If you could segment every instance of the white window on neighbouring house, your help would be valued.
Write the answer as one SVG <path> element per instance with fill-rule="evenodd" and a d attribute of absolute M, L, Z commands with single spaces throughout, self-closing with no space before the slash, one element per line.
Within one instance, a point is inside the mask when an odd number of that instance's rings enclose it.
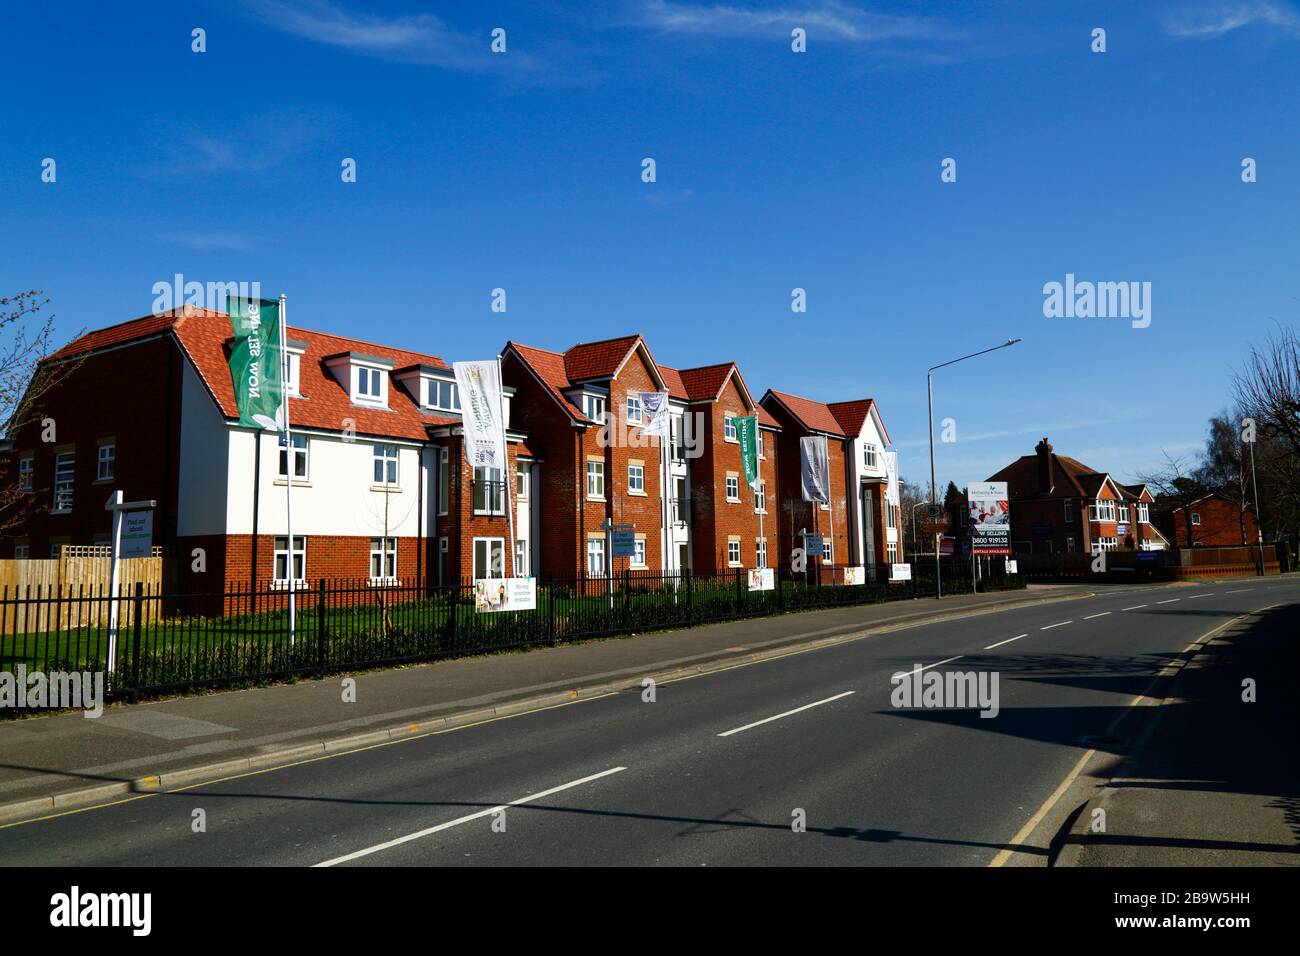
<path fill-rule="evenodd" d="M 473 507 L 476 514 L 504 515 L 504 485 L 501 468 L 478 466 L 474 470 Z"/>
<path fill-rule="evenodd" d="M 754 508 L 756 513 L 766 513 L 765 481 L 759 481 L 754 491 Z"/>
<path fill-rule="evenodd" d="M 628 393 L 626 400 L 626 419 L 629 424 L 640 424 L 642 421 L 642 404 L 638 393 Z"/>
<path fill-rule="evenodd" d="M 828 561 L 832 561 L 833 557 L 832 542 L 831 537 L 827 536 L 823 538 L 823 558 Z"/>
<path fill-rule="evenodd" d="M 603 422 L 605 413 L 606 401 L 603 396 L 587 393 L 583 393 L 583 410 L 585 415 L 592 420 L 599 422 Z"/>
<path fill-rule="evenodd" d="M 301 354 L 289 350 L 286 354 L 287 360 L 287 377 L 285 391 L 291 396 L 300 396 L 301 383 L 300 379 L 301 363 Z"/>
<path fill-rule="evenodd" d="M 643 537 L 639 537 L 634 540 L 634 553 L 631 559 L 631 567 L 644 568 L 646 565 L 646 541 Z"/>
<path fill-rule="evenodd" d="M 886 502 L 885 508 L 886 516 L 886 525 L 887 529 L 895 529 L 897 525 L 897 509 Z"/>
<path fill-rule="evenodd" d="M 865 468 L 873 470 L 877 467 L 877 446 L 871 443 L 865 443 L 863 447 L 863 462 Z"/>
<path fill-rule="evenodd" d="M 603 461 L 588 460 L 586 464 L 586 494 L 589 499 L 603 499 L 605 495 L 605 466 Z"/>
<path fill-rule="evenodd" d="M 737 429 L 735 422 L 735 416 L 728 414 L 724 414 L 724 436 L 726 441 L 738 441 Z"/>
<path fill-rule="evenodd" d="M 289 582 L 290 553 L 287 544 L 287 536 L 276 536 L 274 540 L 274 578 L 276 582 Z M 306 536 L 294 535 L 293 540 L 292 567 L 293 571 L 293 581 L 300 583 L 305 581 L 305 566 Z"/>
<path fill-rule="evenodd" d="M 524 462 L 517 462 L 516 471 L 516 497 L 521 500 L 526 500 L 529 496 L 530 472 L 531 467 L 530 463 Z"/>
<path fill-rule="evenodd" d="M 519 577 L 525 577 L 529 576 L 528 563 L 528 543 L 526 538 L 517 538 L 513 572 L 514 576 Z"/>
<path fill-rule="evenodd" d="M 1201 523 L 1201 514 L 1197 512 L 1193 512 L 1191 516 L 1193 526 L 1199 526 Z"/>
<path fill-rule="evenodd" d="M 388 443 L 376 443 L 373 447 L 373 484 L 378 485 L 398 485 L 398 450 L 396 445 Z"/>
<path fill-rule="evenodd" d="M 589 538 L 587 542 L 587 561 L 586 568 L 588 576 L 605 576 L 605 543 L 603 538 Z"/>
<path fill-rule="evenodd" d="M 757 454 L 759 458 L 765 457 L 764 434 L 762 428 L 758 428 L 756 431 L 757 439 L 756 444 Z"/>
<path fill-rule="evenodd" d="M 97 446 L 96 481 L 108 481 L 113 479 L 115 475 L 115 462 L 116 456 L 114 443 L 105 443 Z"/>
<path fill-rule="evenodd" d="M 887 559 L 890 564 L 897 563 L 898 555 L 898 545 L 894 542 L 887 543 Z"/>
<path fill-rule="evenodd" d="M 1092 553 L 1095 554 L 1105 551 L 1115 551 L 1118 547 L 1118 543 L 1117 538 L 1110 536 L 1102 536 L 1094 539 L 1092 547 Z"/>
<path fill-rule="evenodd" d="M 382 580 L 396 580 L 397 550 L 397 537 L 392 537 L 370 539 L 370 578 L 375 581 Z"/>
<path fill-rule="evenodd" d="M 473 575 L 474 579 L 493 578 L 501 578 L 505 576 L 504 555 L 504 538 L 473 538 Z"/>
<path fill-rule="evenodd" d="M 725 493 L 727 501 L 739 501 L 739 477 L 735 474 L 728 474 L 725 479 Z"/>
<path fill-rule="evenodd" d="M 1149 523 L 1149 507 L 1147 503 L 1139 503 L 1137 506 L 1138 523 Z"/>
<path fill-rule="evenodd" d="M 307 436 L 300 434 L 292 434 L 293 476 L 294 480 L 306 480 L 309 475 L 309 442 Z M 277 477 L 287 478 L 287 460 L 285 435 L 281 432 L 278 439 L 279 449 Z"/>
<path fill-rule="evenodd" d="M 53 512 L 70 512 L 73 507 L 73 497 L 75 470 L 75 452 L 65 452 L 55 455 L 54 462 L 54 473 L 52 507 Z"/>
<path fill-rule="evenodd" d="M 19 459 L 18 468 L 18 486 L 20 491 L 33 491 L 34 458 L 33 455 L 24 455 Z"/>
<path fill-rule="evenodd" d="M 629 464 L 628 469 L 628 489 L 630 493 L 644 493 L 645 489 L 644 472 L 644 465 L 640 464 Z"/>
<path fill-rule="evenodd" d="M 741 544 L 739 538 L 730 538 L 727 544 L 727 553 L 728 565 L 731 567 L 739 567 L 741 564 Z"/>
<path fill-rule="evenodd" d="M 670 416 L 670 457 L 672 461 L 684 461 L 686 453 L 684 438 L 685 419 L 683 415 L 674 414 Z"/>
<path fill-rule="evenodd" d="M 1090 507 L 1090 520 L 1097 521 L 1114 522 L 1116 517 L 1115 501 L 1110 499 L 1097 499 Z"/>
<path fill-rule="evenodd" d="M 1119 505 L 1119 521 L 1123 523 L 1129 522 L 1130 518 L 1130 510 L 1128 504 L 1122 501 Z"/>

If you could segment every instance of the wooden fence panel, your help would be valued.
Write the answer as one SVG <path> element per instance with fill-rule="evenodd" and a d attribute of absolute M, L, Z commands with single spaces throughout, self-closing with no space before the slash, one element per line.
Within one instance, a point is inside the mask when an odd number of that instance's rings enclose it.
<path fill-rule="evenodd" d="M 4 622 L 6 630 L 39 632 L 108 625 L 109 616 L 110 558 L 105 555 L 70 555 L 65 552 L 61 557 L 49 559 L 0 559 L 0 592 L 41 602 L 16 609 L 16 619 Z M 162 557 L 155 556 L 121 560 L 119 570 L 119 594 L 126 599 L 133 595 L 137 581 L 145 584 L 145 593 L 160 593 L 162 581 Z M 132 627 L 134 611 L 131 600 L 121 600 L 117 622 L 120 628 Z M 146 623 L 158 613 L 158 602 L 145 602 Z"/>

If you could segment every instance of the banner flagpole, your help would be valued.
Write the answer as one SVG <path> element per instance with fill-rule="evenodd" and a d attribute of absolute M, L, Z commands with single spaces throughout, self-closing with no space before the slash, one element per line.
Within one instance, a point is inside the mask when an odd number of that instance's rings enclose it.
<path fill-rule="evenodd" d="M 509 466 L 507 428 L 505 409 L 504 387 L 500 353 L 496 360 L 498 375 L 499 403 L 499 412 L 501 419 L 502 460 L 503 496 L 507 516 L 510 541 L 510 561 L 511 577 L 518 577 L 513 510 L 511 506 L 510 492 L 511 478 Z"/>
<path fill-rule="evenodd" d="M 294 470 L 294 459 L 289 409 L 289 396 L 288 392 L 289 368 L 287 346 L 286 296 L 282 293 L 279 299 L 280 362 L 281 370 L 281 408 L 283 419 L 286 453 L 286 559 L 286 573 L 288 580 L 289 640 L 291 649 L 295 644 L 296 618 L 296 573 L 291 501 L 291 492 Z"/>

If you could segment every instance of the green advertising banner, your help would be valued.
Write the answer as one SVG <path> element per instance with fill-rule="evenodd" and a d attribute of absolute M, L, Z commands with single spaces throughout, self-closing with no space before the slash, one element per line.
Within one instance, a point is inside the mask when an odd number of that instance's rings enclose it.
<path fill-rule="evenodd" d="M 279 315 L 279 303 L 275 301 L 227 297 L 227 309 L 234 335 L 234 341 L 229 361 L 241 426 L 275 430 L 280 428 L 283 418 L 280 411 L 283 392 L 282 384 Z"/>
<path fill-rule="evenodd" d="M 734 421 L 740 449 L 741 459 L 745 478 L 747 483 L 751 488 L 756 489 L 759 481 L 758 464 L 758 429 L 756 416 L 736 417 Z"/>

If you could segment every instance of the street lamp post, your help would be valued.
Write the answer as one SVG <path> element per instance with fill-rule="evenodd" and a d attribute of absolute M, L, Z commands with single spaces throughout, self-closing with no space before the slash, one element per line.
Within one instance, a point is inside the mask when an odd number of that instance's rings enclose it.
<path fill-rule="evenodd" d="M 937 518 L 938 509 L 933 430 L 933 399 L 932 376 L 934 371 L 987 353 L 1012 346 L 1023 340 L 1014 337 L 1001 344 L 930 367 L 927 371 L 928 414 L 931 480 L 931 517 Z M 936 536 L 935 548 L 936 552 L 936 597 L 942 597 L 941 580 L 941 560 L 938 536 Z"/>

